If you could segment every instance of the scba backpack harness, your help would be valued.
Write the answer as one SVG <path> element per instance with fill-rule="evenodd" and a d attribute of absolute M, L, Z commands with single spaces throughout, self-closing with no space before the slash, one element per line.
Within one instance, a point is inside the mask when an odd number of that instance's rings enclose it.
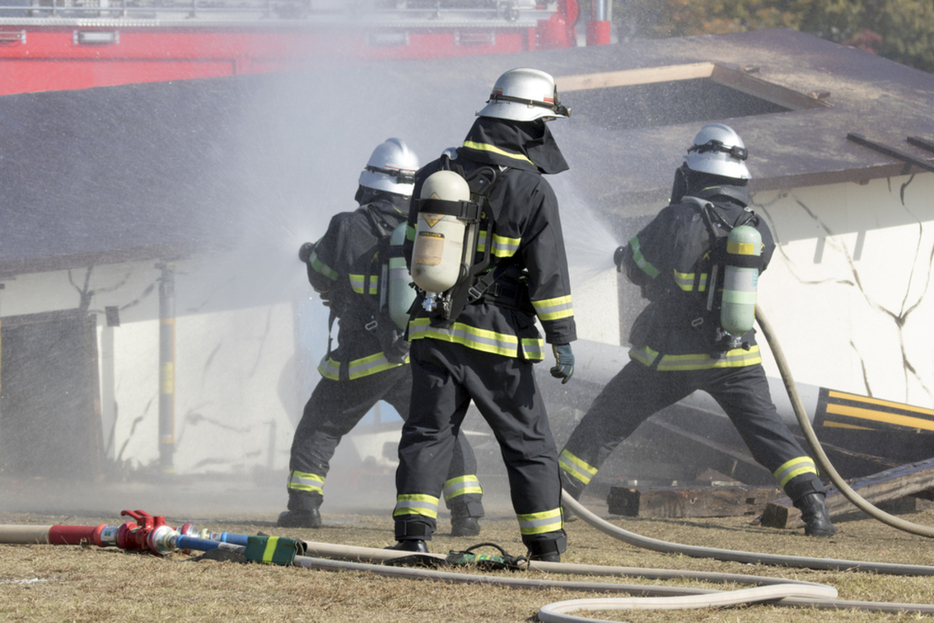
<path fill-rule="evenodd" d="M 755 318 L 758 276 L 762 266 L 762 236 L 756 228 L 760 217 L 747 207 L 731 224 L 719 208 L 712 203 L 696 197 L 686 196 L 681 201 L 692 203 L 698 208 L 709 237 L 710 276 L 706 288 L 706 311 L 713 314 L 718 321 L 713 339 L 715 351 L 724 352 L 741 347 L 749 350 L 749 345 L 741 341 L 743 335 L 752 330 Z M 691 322 L 696 329 L 701 329 L 704 323 L 704 315 Z M 693 292 L 699 292 L 700 271 L 696 271 Z M 722 270 L 722 285 L 717 283 Z"/>
<path fill-rule="evenodd" d="M 531 303 L 523 300 L 524 288 L 513 288 L 497 282 L 514 264 L 512 256 L 496 260 L 493 251 L 493 237 L 495 216 L 488 198 L 508 167 L 482 166 L 467 174 L 464 167 L 445 154 L 440 159 L 441 169 L 426 180 L 426 186 L 435 175 L 455 173 L 464 183 L 464 192 L 442 197 L 437 193 L 418 201 L 418 218 L 413 256 L 413 278 L 424 294 L 423 307 L 441 320 L 442 326 L 449 327 L 468 304 L 487 300 L 502 305 L 531 311 Z"/>

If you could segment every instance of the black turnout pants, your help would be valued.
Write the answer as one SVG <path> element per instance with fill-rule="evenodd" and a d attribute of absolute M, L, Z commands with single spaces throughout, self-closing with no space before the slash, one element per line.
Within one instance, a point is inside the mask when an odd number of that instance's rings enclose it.
<path fill-rule="evenodd" d="M 656 412 L 677 402 L 697 390 L 708 392 L 725 411 L 756 461 L 772 473 L 789 461 L 807 455 L 778 414 L 770 396 L 768 382 L 761 365 L 732 368 L 715 368 L 693 371 L 660 372 L 631 360 L 602 390 L 567 442 L 565 449 L 597 470 L 614 449 L 636 430 L 638 426 Z M 825 492 L 824 486 L 815 474 L 805 473 L 791 479 L 783 486 L 786 493 L 793 501 L 813 492 Z"/>
<path fill-rule="evenodd" d="M 537 513 L 559 510 L 561 490 L 556 447 L 550 430 L 545 406 L 537 388 L 532 363 L 434 339 L 413 340 L 410 355 L 413 372 L 413 402 L 409 420 L 405 423 L 399 449 L 400 464 L 396 476 L 397 494 L 438 496 L 444 482 L 445 467 L 454 448 L 460 427 L 472 400 L 492 430 L 500 446 L 510 486 L 512 504 L 521 524 L 522 518 Z M 434 518 L 419 514 L 395 516 L 396 539 L 413 534 L 424 534 L 429 538 L 436 528 Z M 560 552 L 565 550 L 566 536 L 562 527 L 554 531 L 522 535 L 523 540 L 534 552 L 551 542 Z"/>
<path fill-rule="evenodd" d="M 337 381 L 322 377 L 304 408 L 303 415 L 295 432 L 291 449 L 290 470 L 316 474 L 323 479 L 329 471 L 329 462 L 343 436 L 349 433 L 378 401 L 383 400 L 395 408 L 403 419 L 408 419 L 412 390 L 412 376 L 410 365 L 402 365 L 364 378 L 347 381 Z M 454 443 L 449 465 L 445 464 L 439 473 L 447 479 L 476 474 L 477 466 L 473 451 L 465 436 L 459 435 Z M 309 510 L 320 505 L 322 498 L 320 494 L 289 490 L 289 510 Z M 454 512 L 480 517 L 484 515 L 480 495 L 462 495 L 456 501 L 460 508 L 450 508 Z"/>

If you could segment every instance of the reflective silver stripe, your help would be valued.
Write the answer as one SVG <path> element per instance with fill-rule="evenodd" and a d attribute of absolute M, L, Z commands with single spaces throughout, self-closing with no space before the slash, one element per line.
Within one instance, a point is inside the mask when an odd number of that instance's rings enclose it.
<path fill-rule="evenodd" d="M 353 291 L 358 294 L 364 294 L 365 280 L 365 275 L 359 274 L 349 274 L 348 279 Z M 369 281 L 369 294 L 377 294 L 378 290 L 378 276 L 374 275 L 371 275 Z"/>
<path fill-rule="evenodd" d="M 773 475 L 782 488 L 787 482 L 796 477 L 807 473 L 817 475 L 818 471 L 815 463 L 809 456 L 801 456 L 787 462 L 778 468 Z"/>
<path fill-rule="evenodd" d="M 544 340 L 540 338 L 523 338 L 521 342 L 524 355 L 527 360 L 534 361 L 540 361 L 544 359 L 545 355 Z"/>
<path fill-rule="evenodd" d="M 482 494 L 482 489 L 476 476 L 470 475 L 464 476 L 448 480 L 445 484 L 443 491 L 443 497 L 446 502 L 455 497 L 468 494 Z"/>
<path fill-rule="evenodd" d="M 559 457 L 559 467 L 571 476 L 585 485 L 589 483 L 598 470 L 564 449 Z"/>
<path fill-rule="evenodd" d="M 573 316 L 573 308 L 571 295 L 564 296 L 540 301 L 532 301 L 536 313 L 541 320 L 556 320 Z"/>
<path fill-rule="evenodd" d="M 355 379 L 370 375 L 405 364 L 391 363 L 382 352 L 363 358 L 357 359 L 348 363 L 348 378 Z M 340 381 L 340 369 L 341 363 L 325 355 L 318 366 L 318 370 L 321 375 L 331 380 Z M 409 360 L 407 356 L 404 362 L 408 363 Z"/>
<path fill-rule="evenodd" d="M 351 361 L 348 370 L 350 380 L 370 375 L 403 364 L 398 364 L 390 363 L 383 353 Z"/>
<path fill-rule="evenodd" d="M 437 518 L 438 498 L 433 496 L 418 494 L 406 494 L 397 496 L 397 502 L 394 508 L 393 516 L 408 515 L 412 514 L 425 516 L 433 518 Z"/>
<path fill-rule="evenodd" d="M 287 489 L 299 491 L 323 493 L 324 478 L 316 474 L 293 471 L 290 474 Z"/>
<path fill-rule="evenodd" d="M 477 252 L 481 253 L 485 252 L 487 236 L 486 230 L 481 230 L 478 235 L 477 246 Z"/>
<path fill-rule="evenodd" d="M 554 509 L 554 510 L 531 514 L 517 516 L 520 527 L 520 533 L 523 535 L 531 535 L 557 531 L 563 527 L 563 521 L 560 509 Z"/>
<path fill-rule="evenodd" d="M 646 346 L 638 348 L 634 347 L 630 349 L 629 354 L 630 358 L 638 361 L 646 366 L 651 366 L 659 355 L 658 352 Z"/>
<path fill-rule="evenodd" d="M 494 232 L 493 239 L 492 254 L 498 257 L 508 257 L 514 255 L 518 249 L 521 239 L 509 238 L 497 235 Z"/>
<path fill-rule="evenodd" d="M 333 380 L 339 380 L 340 363 L 326 356 L 321 361 L 317 369 L 323 377 Z"/>
<path fill-rule="evenodd" d="M 410 340 L 427 338 L 436 339 L 459 344 L 478 350 L 511 357 L 518 357 L 518 337 L 472 327 L 456 322 L 449 328 L 430 327 L 430 320 L 426 318 L 421 318 L 413 321 L 409 327 L 409 334 Z"/>
<path fill-rule="evenodd" d="M 744 367 L 761 363 L 761 357 L 758 346 L 754 345 L 747 351 L 742 348 L 729 351 L 719 358 L 715 358 L 705 354 L 667 355 L 663 355 L 658 366 L 658 371 L 673 371 L 698 370 L 715 368 Z M 631 349 L 630 353 L 631 357 L 633 353 Z"/>

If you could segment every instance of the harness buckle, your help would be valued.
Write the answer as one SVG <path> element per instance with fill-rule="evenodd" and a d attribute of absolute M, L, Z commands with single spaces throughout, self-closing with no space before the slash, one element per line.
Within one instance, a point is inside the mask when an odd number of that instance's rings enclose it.
<path fill-rule="evenodd" d="M 367 323 L 364 327 L 367 331 L 375 331 L 378 326 L 378 322 L 375 320 L 371 320 L 371 321 Z"/>
<path fill-rule="evenodd" d="M 697 328 L 701 326 L 704 322 L 704 318 L 703 317 L 699 317 L 693 320 L 690 323 L 693 328 Z"/>

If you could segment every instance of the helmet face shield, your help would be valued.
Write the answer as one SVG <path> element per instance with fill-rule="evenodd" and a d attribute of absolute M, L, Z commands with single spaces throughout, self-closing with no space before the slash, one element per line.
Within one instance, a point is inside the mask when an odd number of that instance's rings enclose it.
<path fill-rule="evenodd" d="M 496 81 L 486 106 L 477 113 L 477 116 L 505 119 L 517 121 L 533 121 L 539 119 L 548 120 L 570 116 L 571 110 L 559 103 L 557 90 L 552 76 L 540 70 L 525 68 L 518 68 L 506 72 Z"/>
<path fill-rule="evenodd" d="M 407 196 L 411 196 L 414 190 L 414 176 L 419 167 L 419 162 L 417 157 L 401 139 L 391 138 L 375 148 L 359 179 L 359 184 L 372 189 Z"/>
<path fill-rule="evenodd" d="M 745 162 L 748 157 L 748 152 L 742 140 L 736 132 L 728 126 L 721 124 L 708 124 L 701 129 L 696 136 L 684 159 L 688 167 L 692 170 L 730 178 L 748 180 L 751 176 Z"/>

